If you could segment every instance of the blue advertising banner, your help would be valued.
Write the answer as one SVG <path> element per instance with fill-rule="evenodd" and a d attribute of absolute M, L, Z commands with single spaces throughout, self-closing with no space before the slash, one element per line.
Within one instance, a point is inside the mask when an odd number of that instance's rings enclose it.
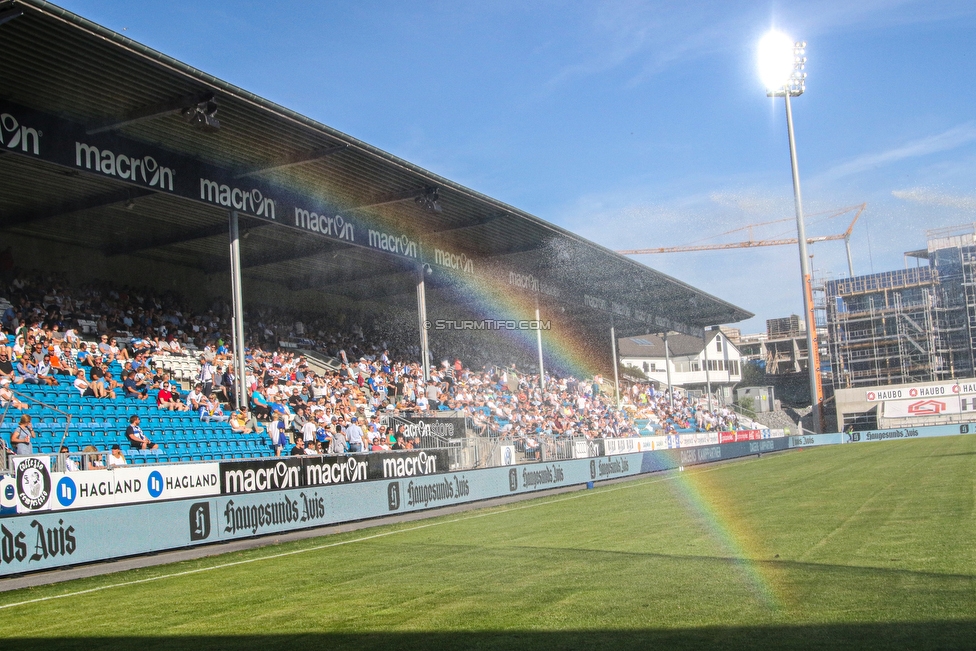
<path fill-rule="evenodd" d="M 831 434 L 810 435 L 798 436 L 792 436 L 788 438 L 790 448 L 812 447 L 814 446 L 842 444 L 847 442 L 848 436 L 844 434 L 835 433 Z"/>
<path fill-rule="evenodd" d="M 376 481 L 350 481 L 341 466 L 328 470 L 329 483 L 302 482 L 301 463 L 254 467 L 261 470 L 260 486 L 253 492 L 227 492 L 207 497 L 60 511 L 38 511 L 0 517 L 0 576 L 235 539 L 315 527 L 465 503 L 652 472 L 783 449 L 787 448 L 787 439 L 781 438 L 676 450 L 667 450 L 455 472 L 423 474 L 418 454 L 416 463 L 402 472 L 398 465 L 384 469 L 381 461 Z M 228 470 L 245 472 L 250 468 L 228 465 Z"/>
<path fill-rule="evenodd" d="M 850 443 L 908 439 L 965 435 L 976 432 L 976 423 L 960 423 L 956 424 L 911 428 L 897 428 L 882 430 L 874 430 L 846 433 L 844 443 Z"/>

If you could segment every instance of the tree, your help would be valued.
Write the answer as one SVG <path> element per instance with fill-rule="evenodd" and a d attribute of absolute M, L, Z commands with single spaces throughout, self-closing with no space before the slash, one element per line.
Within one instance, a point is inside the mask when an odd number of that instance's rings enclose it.
<path fill-rule="evenodd" d="M 649 379 L 643 371 L 638 367 L 622 364 L 618 364 L 618 370 L 621 376 L 627 377 L 633 380 L 644 382 L 648 381 Z"/>
<path fill-rule="evenodd" d="M 764 364 L 756 360 L 742 363 L 742 380 L 736 386 L 740 387 L 763 386 L 767 385 L 766 375 L 765 373 Z"/>

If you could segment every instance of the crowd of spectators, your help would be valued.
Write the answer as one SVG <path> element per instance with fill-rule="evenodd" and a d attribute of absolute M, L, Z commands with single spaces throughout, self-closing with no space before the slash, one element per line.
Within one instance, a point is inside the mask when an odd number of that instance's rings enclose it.
<path fill-rule="evenodd" d="M 327 318 L 288 314 L 282 309 L 259 308 L 247 314 L 246 376 L 247 408 L 235 409 L 233 362 L 228 336 L 228 306 L 219 304 L 195 312 L 180 295 L 90 282 L 73 289 L 64 277 L 47 274 L 19 274 L 0 293 L 11 304 L 0 315 L 2 332 L 15 334 L 13 346 L 0 341 L 0 406 L 27 407 L 9 388 L 18 384 L 72 384 L 81 396 L 94 400 L 149 400 L 152 395 L 159 410 L 192 412 L 204 422 L 226 422 L 235 433 L 266 433 L 277 454 L 343 453 L 407 449 L 421 444 L 401 426 L 395 431 L 388 416 L 446 410 L 469 419 L 483 434 L 521 441 L 527 450 L 538 445 L 538 437 L 623 437 L 640 435 L 636 422 L 644 419 L 656 434 L 738 428 L 737 415 L 729 409 L 710 411 L 684 396 L 669 397 L 648 384 L 635 384 L 623 393 L 621 406 L 603 390 L 599 376 L 589 380 L 548 376 L 542 389 L 538 376 L 519 372 L 516 364 L 467 367 L 458 356 L 442 360 L 424 379 L 417 348 L 403 337 L 402 328 L 386 328 L 377 320 L 366 329 L 355 323 L 332 324 Z M 196 355 L 200 370 L 194 386 L 186 391 L 152 360 L 159 355 Z M 305 356 L 279 345 L 282 341 L 297 342 L 338 360 L 338 371 L 314 371 Z M 156 445 L 133 418 L 125 433 L 131 448 L 153 449 Z M 479 345 L 472 343 L 462 347 L 477 360 L 488 353 Z M 108 369 L 114 361 L 122 368 L 118 379 Z"/>
<path fill-rule="evenodd" d="M 647 420 L 652 428 L 663 434 L 673 434 L 689 430 L 697 432 L 720 431 L 735 431 L 740 428 L 739 414 L 724 405 L 710 411 L 701 404 L 702 400 L 690 400 L 687 395 L 676 391 L 674 401 L 666 392 L 656 391 L 650 384 L 634 384 L 629 391 L 634 418 Z"/>

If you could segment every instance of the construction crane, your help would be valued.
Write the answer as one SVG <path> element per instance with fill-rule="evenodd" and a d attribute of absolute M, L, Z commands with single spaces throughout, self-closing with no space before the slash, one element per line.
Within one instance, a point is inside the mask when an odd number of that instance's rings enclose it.
<path fill-rule="evenodd" d="M 793 221 L 794 217 L 784 219 L 752 224 L 725 232 L 713 237 L 719 237 L 747 230 L 749 231 L 749 239 L 745 241 L 717 244 L 696 244 L 680 246 L 625 250 L 616 251 L 624 255 L 638 255 L 683 252 L 718 250 L 772 246 L 797 245 L 797 238 L 773 239 L 765 239 L 755 240 L 752 236 L 752 228 L 785 222 Z M 843 215 L 852 211 L 856 211 L 853 218 L 848 227 L 844 232 L 832 235 L 808 237 L 806 241 L 810 244 L 828 241 L 844 240 L 847 256 L 850 277 L 854 277 L 852 257 L 850 247 L 850 238 L 854 227 L 862 213 L 866 208 L 866 202 L 862 204 L 843 208 L 831 213 L 816 213 L 810 216 L 821 215 L 826 215 L 825 219 L 830 219 Z"/>

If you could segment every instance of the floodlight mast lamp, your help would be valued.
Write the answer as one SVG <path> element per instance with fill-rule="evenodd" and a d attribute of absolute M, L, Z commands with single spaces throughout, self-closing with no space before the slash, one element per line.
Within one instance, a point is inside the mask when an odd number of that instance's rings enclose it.
<path fill-rule="evenodd" d="M 802 95 L 805 90 L 805 53 L 806 43 L 793 41 L 783 33 L 772 31 L 765 35 L 759 45 L 760 72 L 769 97 L 783 97 L 785 102 L 793 184 L 802 285 L 808 355 L 808 369 L 814 433 L 822 433 L 822 389 L 819 368 L 819 352 L 813 301 L 810 269 L 806 238 L 791 105 L 791 98 Z"/>

